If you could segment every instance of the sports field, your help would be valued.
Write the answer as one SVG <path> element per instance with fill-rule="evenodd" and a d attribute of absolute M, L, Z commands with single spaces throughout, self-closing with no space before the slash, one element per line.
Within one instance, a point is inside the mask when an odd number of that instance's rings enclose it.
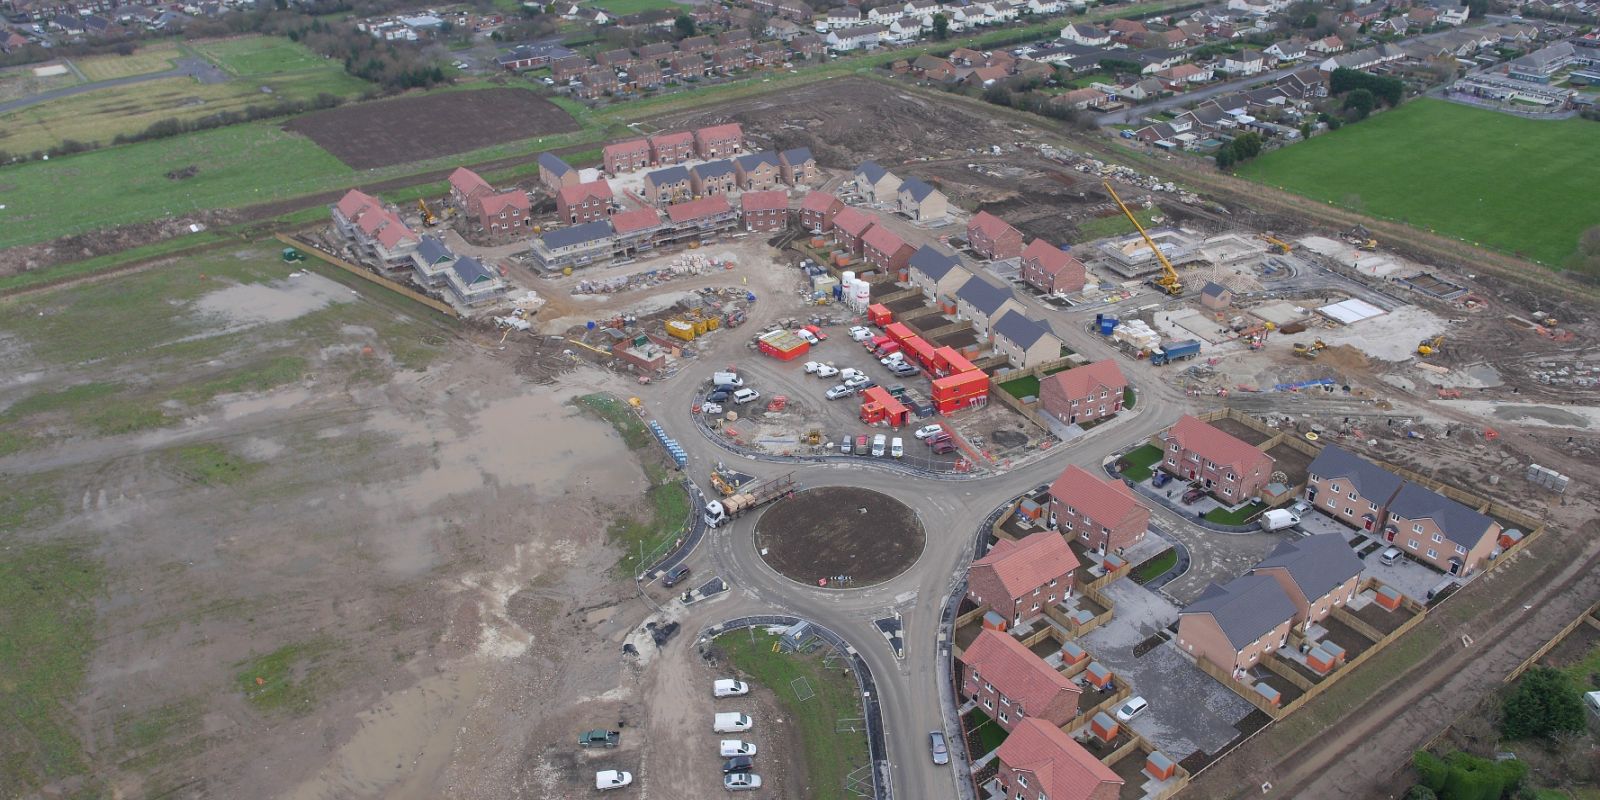
<path fill-rule="evenodd" d="M 113 55 L 99 56 L 74 60 L 74 64 L 89 82 L 94 82 L 132 76 L 156 73 L 172 69 L 174 60 L 182 55 L 175 42 L 164 42 L 141 46 L 129 56 Z"/>
<path fill-rule="evenodd" d="M 319 56 L 303 46 L 282 37 L 260 36 L 202 41 L 190 43 L 194 50 L 231 74 L 243 77 L 276 75 L 307 70 L 324 70 L 330 67 L 342 70 L 339 64 Z"/>
<path fill-rule="evenodd" d="M 591 5 L 603 9 L 611 15 L 627 15 L 639 13 L 649 10 L 663 9 L 676 10 L 687 7 L 671 0 L 595 0 Z"/>
<path fill-rule="evenodd" d="M 1242 176 L 1321 200 L 1404 222 L 1558 267 L 1575 251 L 1580 233 L 1600 222 L 1600 159 L 1600 123 L 1575 118 L 1562 121 L 1531 120 L 1432 99 L 1420 99 L 1359 123 L 1262 156 L 1239 169 Z"/>

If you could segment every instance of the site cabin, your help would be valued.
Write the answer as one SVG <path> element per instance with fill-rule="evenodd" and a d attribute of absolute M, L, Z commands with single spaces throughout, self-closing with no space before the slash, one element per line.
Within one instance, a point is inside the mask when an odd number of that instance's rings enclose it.
<path fill-rule="evenodd" d="M 936 358 L 936 349 L 925 340 L 917 336 L 911 336 L 902 345 L 903 351 L 907 353 L 914 358 L 918 365 L 926 371 L 930 371 Z"/>
<path fill-rule="evenodd" d="M 965 409 L 986 406 L 989 387 L 989 375 L 980 370 L 974 369 L 963 373 L 936 379 L 932 384 L 932 401 L 937 411 L 942 414 L 949 415 Z"/>
<path fill-rule="evenodd" d="M 885 306 L 881 304 L 873 304 L 868 307 L 868 316 L 870 323 L 883 329 L 893 321 L 893 313 Z"/>
<path fill-rule="evenodd" d="M 951 347 L 943 346 L 935 349 L 934 362 L 934 370 L 942 376 L 952 376 L 977 370 L 975 366 L 964 356 Z"/>
<path fill-rule="evenodd" d="M 883 387 L 873 386 L 866 390 L 860 412 L 860 418 L 864 423 L 871 424 L 883 422 L 895 429 L 904 428 L 909 418 L 909 409 L 896 398 L 889 394 Z"/>
<path fill-rule="evenodd" d="M 790 331 L 780 330 L 761 335 L 758 339 L 758 349 L 763 353 L 782 361 L 791 361 L 807 353 L 809 349 L 809 344 Z"/>
<path fill-rule="evenodd" d="M 885 335 L 898 344 L 904 346 L 905 341 L 915 336 L 915 335 L 905 323 L 895 322 L 884 327 Z"/>

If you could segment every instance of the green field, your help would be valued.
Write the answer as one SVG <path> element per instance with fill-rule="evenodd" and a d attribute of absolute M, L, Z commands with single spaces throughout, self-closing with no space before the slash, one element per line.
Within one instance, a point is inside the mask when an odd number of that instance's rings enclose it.
<path fill-rule="evenodd" d="M 657 9 L 685 9 L 689 7 L 670 0 L 598 0 L 591 5 L 602 9 L 612 15 L 629 15 Z"/>
<path fill-rule="evenodd" d="M 183 55 L 177 45 L 170 41 L 140 47 L 129 56 L 113 55 L 99 56 L 73 61 L 73 63 L 89 82 L 95 82 L 125 77 L 163 72 L 173 68 L 173 60 Z"/>
<path fill-rule="evenodd" d="M 1082 241 L 1091 241 L 1104 238 L 1133 234 L 1138 232 L 1124 213 L 1090 219 L 1076 223 Z M 1163 213 L 1158 206 L 1146 209 L 1130 204 L 1130 208 L 1143 226 L 1148 230 L 1158 226 L 1155 218 L 1162 217 Z"/>
<path fill-rule="evenodd" d="M 301 45 L 282 37 L 260 36 L 244 37 L 191 43 L 193 49 L 231 74 L 245 77 L 273 75 L 299 71 L 332 69 L 342 72 L 342 65 L 318 55 Z"/>
<path fill-rule="evenodd" d="M 63 74 L 42 77 L 35 74 L 34 69 L 40 67 L 48 67 L 52 62 L 42 63 L 0 70 L 0 102 L 13 100 L 45 92 L 72 86 L 81 82 L 77 75 L 69 70 Z"/>
<path fill-rule="evenodd" d="M 1562 121 L 1531 120 L 1431 99 L 1420 99 L 1370 119 L 1260 157 L 1239 169 L 1243 176 L 1324 201 L 1431 230 L 1478 245 L 1513 253 L 1558 267 L 1575 251 L 1580 233 L 1600 222 L 1600 162 L 1593 157 L 1600 148 L 1600 124 L 1576 118 Z"/>

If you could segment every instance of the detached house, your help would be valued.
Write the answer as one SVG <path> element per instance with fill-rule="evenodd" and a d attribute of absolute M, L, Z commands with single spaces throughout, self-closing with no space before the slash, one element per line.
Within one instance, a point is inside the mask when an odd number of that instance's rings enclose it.
<path fill-rule="evenodd" d="M 1305 495 L 1308 504 L 1351 527 L 1371 532 L 1382 530 L 1390 503 L 1403 484 L 1401 477 L 1332 444 L 1325 446 L 1308 466 L 1308 479 Z"/>
<path fill-rule="evenodd" d="M 1480 569 L 1494 554 L 1502 528 L 1499 523 L 1477 511 L 1415 483 L 1406 483 L 1390 502 L 1384 537 L 1413 557 L 1452 575 L 1467 575 Z"/>
<path fill-rule="evenodd" d="M 836 214 L 833 221 L 836 241 L 849 252 L 855 255 L 861 255 L 863 248 L 863 238 L 870 228 L 876 223 L 873 217 L 853 207 L 845 207 Z"/>
<path fill-rule="evenodd" d="M 816 161 L 809 149 L 804 147 L 799 147 L 779 152 L 780 180 L 784 183 L 791 186 L 797 186 L 808 183 L 818 175 Z"/>
<path fill-rule="evenodd" d="M 1066 294 L 1081 291 L 1086 283 L 1086 270 L 1082 262 L 1073 256 L 1041 239 L 1034 239 L 1021 253 L 1022 262 L 1020 276 L 1025 283 L 1044 294 Z"/>
<path fill-rule="evenodd" d="M 1150 512 L 1121 481 L 1098 477 L 1075 464 L 1066 468 L 1050 487 L 1050 525 L 1067 537 L 1076 538 L 1086 547 L 1100 553 L 1118 553 L 1143 540 L 1149 527 Z"/>
<path fill-rule="evenodd" d="M 1004 618 L 1009 627 L 1023 626 L 1041 617 L 1046 607 L 1060 602 L 1070 596 L 1074 572 L 1080 564 L 1063 537 L 1050 531 L 1040 531 L 1017 541 L 1001 540 L 983 557 L 972 562 L 968 576 L 967 598 L 977 605 L 987 607 Z"/>
<path fill-rule="evenodd" d="M 651 147 L 648 139 L 641 138 L 607 145 L 603 150 L 603 163 L 605 171 L 614 175 L 638 170 L 651 165 Z"/>
<path fill-rule="evenodd" d="M 557 215 L 562 221 L 571 224 L 577 224 L 604 219 L 610 215 L 613 197 L 609 183 L 603 180 L 563 187 L 556 196 Z"/>
<path fill-rule="evenodd" d="M 1362 562 L 1341 534 L 1329 533 L 1281 541 L 1270 553 L 1251 570 L 1251 574 L 1267 576 L 1275 580 L 1294 606 L 1294 622 L 1301 625 L 1318 622 L 1332 613 L 1333 609 L 1349 602 L 1354 598 L 1363 568 Z"/>
<path fill-rule="evenodd" d="M 492 193 L 492 188 L 483 178 L 473 171 L 464 167 L 459 167 L 450 174 L 447 180 L 450 190 L 450 203 L 458 212 L 467 213 L 469 200 L 479 193 Z"/>
<path fill-rule="evenodd" d="M 873 161 L 865 161 L 856 170 L 853 179 L 858 191 L 870 201 L 876 203 L 897 201 L 901 179 Z"/>
<path fill-rule="evenodd" d="M 961 267 L 957 257 L 942 252 L 931 245 L 924 245 L 913 254 L 909 262 L 909 278 L 912 285 L 921 290 L 927 299 L 932 300 L 953 295 L 968 279 L 973 277 L 972 273 Z"/>
<path fill-rule="evenodd" d="M 1249 76 L 1257 74 L 1265 70 L 1266 66 L 1265 57 L 1261 51 L 1246 48 L 1234 53 L 1225 55 L 1220 68 L 1231 77 Z"/>
<path fill-rule="evenodd" d="M 1024 312 L 1024 307 L 1014 298 L 1010 287 L 992 284 L 980 277 L 974 276 L 963 284 L 955 293 L 957 318 L 971 320 L 974 332 L 980 340 L 990 339 L 989 329 L 995 320 L 1008 311 Z"/>
<path fill-rule="evenodd" d="M 988 212 L 981 211 L 970 220 L 967 230 L 967 239 L 972 249 L 984 258 L 992 260 L 1020 257 L 1023 247 L 1021 232 Z"/>
<path fill-rule="evenodd" d="M 1313 41 L 1307 44 L 1306 48 L 1308 52 L 1331 55 L 1341 52 L 1345 49 L 1345 44 L 1337 35 L 1330 35 L 1321 39 Z"/>
<path fill-rule="evenodd" d="M 691 184 L 694 194 L 701 197 L 722 194 L 727 194 L 738 188 L 736 170 L 732 161 L 720 160 L 695 165 L 689 169 Z"/>
<path fill-rule="evenodd" d="M 1006 311 L 997 318 L 991 329 L 991 336 L 995 350 L 1007 358 L 1007 363 L 1018 369 L 1028 369 L 1061 358 L 1061 341 L 1045 322 L 1029 319 L 1019 311 Z"/>
<path fill-rule="evenodd" d="M 817 234 L 832 231 L 835 215 L 846 206 L 838 198 L 825 192 L 814 191 L 806 194 L 800 209 L 800 221 L 803 228 Z"/>
<path fill-rule="evenodd" d="M 896 273 L 907 266 L 914 249 L 894 232 L 882 226 L 875 225 L 868 229 L 862 238 L 862 255 L 866 262 L 889 273 Z"/>
<path fill-rule="evenodd" d="M 1128 382 L 1114 360 L 1105 359 L 1050 375 L 1040 381 L 1040 411 L 1068 425 L 1081 424 L 1112 416 L 1120 412 Z"/>
<path fill-rule="evenodd" d="M 1078 716 L 1081 688 L 1010 635 L 984 628 L 972 643 L 959 657 L 963 675 L 960 684 L 962 696 L 976 703 L 1006 731 L 1012 730 L 1026 718 L 1036 719 L 1053 726 L 1063 726 Z"/>
<path fill-rule="evenodd" d="M 531 202 L 526 192 L 514 188 L 503 192 L 481 192 L 472 196 L 468 203 L 468 212 L 477 228 L 497 237 L 510 235 L 531 224 Z"/>
<path fill-rule="evenodd" d="M 1291 39 L 1277 42 L 1264 49 L 1264 54 L 1273 58 L 1280 62 L 1292 62 L 1306 57 L 1308 53 L 1306 44 Z"/>
<path fill-rule="evenodd" d="M 578 172 L 559 157 L 549 151 L 539 154 L 538 160 L 540 182 L 552 192 L 558 192 L 564 187 L 576 185 L 582 181 Z"/>
<path fill-rule="evenodd" d="M 1269 482 L 1275 460 L 1263 451 L 1190 415 L 1185 415 L 1167 431 L 1164 457 L 1161 468 L 1181 479 L 1197 483 L 1226 505 L 1236 505 L 1258 495 Z"/>
<path fill-rule="evenodd" d="M 698 129 L 694 134 L 695 151 L 701 158 L 708 159 L 731 157 L 742 150 L 742 128 L 737 122 Z"/>
<path fill-rule="evenodd" d="M 746 231 L 775 231 L 784 229 L 787 225 L 788 203 L 788 193 L 781 190 L 747 191 L 740 197 L 741 213 Z"/>
<path fill-rule="evenodd" d="M 646 198 L 652 203 L 658 206 L 664 206 L 690 199 L 694 193 L 689 171 L 681 166 L 675 166 L 647 173 L 644 179 L 643 187 Z"/>
<path fill-rule="evenodd" d="M 1040 719 L 1024 719 L 998 748 L 997 755 L 999 766 L 995 781 L 998 796 L 1020 800 L 1118 800 L 1125 780 L 1061 729 Z"/>
<path fill-rule="evenodd" d="M 1288 595 L 1274 578 L 1264 575 L 1248 574 L 1221 585 L 1213 583 L 1192 603 L 1180 612 L 1177 643 L 1184 652 L 1207 661 L 1238 678 L 1276 650 L 1286 645 L 1296 610 Z"/>
<path fill-rule="evenodd" d="M 743 155 L 734 159 L 738 188 L 748 191 L 770 189 L 778 185 L 781 177 L 781 167 L 779 157 L 771 151 Z"/>
<path fill-rule="evenodd" d="M 1061 30 L 1060 38 L 1067 41 L 1088 46 L 1101 46 L 1109 44 L 1112 38 L 1110 32 L 1102 28 L 1086 24 L 1076 23 L 1067 25 Z"/>
<path fill-rule="evenodd" d="M 914 220 L 922 221 L 941 220 L 947 216 L 947 199 L 941 192 L 920 179 L 913 178 L 903 181 L 897 192 L 897 209 Z"/>

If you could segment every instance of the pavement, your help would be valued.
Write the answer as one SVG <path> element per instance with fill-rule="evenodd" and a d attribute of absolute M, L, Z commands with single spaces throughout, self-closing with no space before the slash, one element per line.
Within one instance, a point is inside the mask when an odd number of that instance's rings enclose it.
<path fill-rule="evenodd" d="M 232 77 L 202 57 L 177 58 L 174 68 L 163 72 L 132 76 L 66 87 L 0 103 L 1 114 L 57 99 L 87 92 L 176 77 L 192 77 L 204 85 L 229 81 Z"/>

